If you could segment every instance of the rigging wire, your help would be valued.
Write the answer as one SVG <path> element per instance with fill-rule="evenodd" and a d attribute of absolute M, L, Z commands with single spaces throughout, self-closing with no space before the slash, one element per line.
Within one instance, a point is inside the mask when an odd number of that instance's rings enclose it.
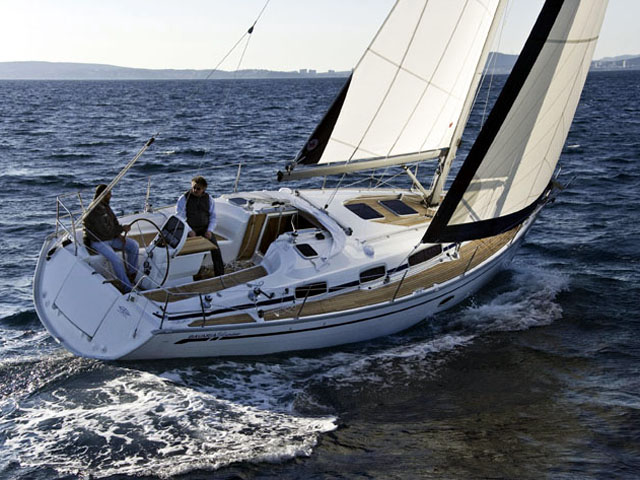
<path fill-rule="evenodd" d="M 214 73 L 219 70 L 220 67 L 229 56 L 246 37 L 252 34 L 257 23 L 262 16 L 267 7 L 271 0 L 267 0 L 265 4 L 253 23 L 250 27 L 238 40 L 211 71 L 210 71 L 205 80 L 209 80 Z M 239 62 L 238 67 L 239 69 L 240 64 Z M 246 52 L 246 45 L 245 50 Z"/>
<path fill-rule="evenodd" d="M 208 74 L 205 78 L 204 81 L 210 80 L 214 73 L 219 71 L 220 67 L 246 38 L 246 41 L 238 62 L 233 73 L 232 82 L 236 80 L 239 71 L 245 56 L 251 37 L 256 25 L 264 13 L 271 0 L 267 0 L 250 27 L 242 35 L 231 48 Z M 231 91 L 231 83 L 227 88 L 219 107 L 218 110 L 222 112 L 226 108 Z M 206 158 L 206 151 L 200 160 L 196 170 L 196 174 L 200 174 Z M 213 134 L 212 132 L 211 146 L 214 142 Z"/>
<path fill-rule="evenodd" d="M 324 210 L 327 210 L 335 198 L 341 186 L 341 185 L 347 174 L 345 171 L 341 177 L 334 190 L 329 200 L 325 206 L 324 205 Z"/>
<path fill-rule="evenodd" d="M 204 81 L 210 80 L 214 73 L 220 69 L 220 67 L 246 37 L 250 37 L 254 30 L 256 25 L 264 13 L 271 0 L 267 0 L 255 19 L 249 28 L 231 48 L 216 65 L 206 76 L 203 80 Z M 195 170 L 195 175 L 199 175 L 203 168 L 203 165 L 205 160 L 212 149 L 206 148 Z M 248 38 L 235 71 L 234 70 L 234 81 L 245 55 L 248 45 Z M 230 88 L 229 88 L 220 105 L 219 110 L 223 110 L 225 108 L 230 92 Z M 202 87 L 199 91 L 201 98 L 202 96 L 203 90 Z M 160 136 L 160 132 L 158 132 L 154 137 Z M 214 165 L 208 168 L 216 168 Z M 147 203 L 148 201 L 149 195 L 147 195 Z M 214 144 L 212 140 L 210 144 Z M 227 166 L 219 166 L 223 168 Z M 196 89 L 196 94 L 199 92 Z"/>
<path fill-rule="evenodd" d="M 489 82 L 487 89 L 482 116 L 480 124 L 481 129 L 487 119 L 487 112 L 489 105 L 490 94 L 493 86 L 493 82 L 495 75 L 495 66 L 497 63 L 497 59 L 504 32 L 504 28 L 512 6 L 512 2 L 508 2 L 507 8 L 501 22 L 499 32 L 494 43 L 496 45 L 495 52 L 491 59 L 491 63 L 486 70 L 488 73 L 484 75 L 481 83 L 481 87 L 487 75 L 489 75 Z M 472 105 L 472 109 L 476 103 L 480 94 L 480 88 L 478 88 Z"/>

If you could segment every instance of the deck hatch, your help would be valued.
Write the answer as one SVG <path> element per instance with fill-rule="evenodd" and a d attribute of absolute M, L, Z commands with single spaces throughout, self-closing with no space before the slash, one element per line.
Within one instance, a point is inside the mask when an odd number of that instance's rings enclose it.
<path fill-rule="evenodd" d="M 295 247 L 302 256 L 306 258 L 311 258 L 319 256 L 317 252 L 311 245 L 307 244 L 296 244 Z"/>
<path fill-rule="evenodd" d="M 248 202 L 249 201 L 245 198 L 241 197 L 231 197 L 233 198 L 229 198 L 229 202 L 235 205 L 239 206 L 243 206 L 247 204 Z"/>
<path fill-rule="evenodd" d="M 353 203 L 345 205 L 345 207 L 357 215 L 361 218 L 367 220 L 375 219 L 384 218 L 384 215 L 377 211 L 369 205 L 362 203 Z"/>
<path fill-rule="evenodd" d="M 391 212 L 398 216 L 406 216 L 419 214 L 416 210 L 401 200 L 399 199 L 391 199 L 389 200 L 380 200 L 379 203 L 385 208 Z"/>

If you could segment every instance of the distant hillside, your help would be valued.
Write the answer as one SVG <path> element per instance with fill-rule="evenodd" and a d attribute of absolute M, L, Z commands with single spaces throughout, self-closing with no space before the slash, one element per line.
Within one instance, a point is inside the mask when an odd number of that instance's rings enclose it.
<path fill-rule="evenodd" d="M 640 55 L 619 55 L 621 56 L 611 57 L 606 57 L 602 58 L 597 61 L 603 62 L 614 61 L 625 60 L 637 57 L 639 57 Z"/>
<path fill-rule="evenodd" d="M 632 70 L 640 69 L 640 55 L 624 55 L 613 58 L 609 57 L 593 61 L 590 66 L 591 71 Z M 492 52 L 489 56 L 485 72 L 490 72 L 494 74 L 509 74 L 514 65 L 518 56 Z"/>
<path fill-rule="evenodd" d="M 26 61 L 28 62 L 0 62 L 0 80 L 193 80 L 210 78 L 215 79 L 253 79 L 286 78 L 314 78 L 347 77 L 350 71 L 336 71 L 318 72 L 314 70 L 303 69 L 296 71 L 244 70 L 236 72 L 217 71 L 212 74 L 210 70 L 141 69 L 98 64 Z M 625 55 L 613 58 L 605 58 L 592 62 L 591 70 L 629 70 L 640 69 L 640 55 Z M 493 52 L 489 56 L 485 72 L 496 74 L 509 74 L 518 56 Z"/>
<path fill-rule="evenodd" d="M 214 79 L 253 78 L 293 78 L 316 77 L 346 77 L 351 72 L 338 72 L 334 71 L 320 72 L 305 69 L 297 71 L 241 70 L 237 72 L 216 71 L 211 74 L 211 70 L 140 69 L 99 64 L 27 61 L 29 62 L 0 62 L 0 79 L 9 80 L 23 79 L 28 80 L 167 80 L 193 80 L 209 78 Z"/>
<path fill-rule="evenodd" d="M 519 55 L 514 55 L 506 54 L 495 52 L 490 52 L 487 61 L 485 68 L 485 73 L 491 73 L 495 75 L 504 74 L 508 74 L 512 69 Z"/>

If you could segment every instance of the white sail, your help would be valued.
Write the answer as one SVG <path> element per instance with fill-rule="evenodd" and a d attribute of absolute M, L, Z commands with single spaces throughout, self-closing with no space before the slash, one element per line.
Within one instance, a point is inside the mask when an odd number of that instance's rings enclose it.
<path fill-rule="evenodd" d="M 549 184 L 567 136 L 586 78 L 607 5 L 607 0 L 565 0 L 556 2 L 547 2 L 525 47 L 493 110 L 449 192 L 425 239 L 429 241 L 444 240 L 460 240 L 497 233 L 515 224 L 533 208 Z"/>
<path fill-rule="evenodd" d="M 474 86 L 475 76 L 500 0 L 398 0 L 381 28 L 353 72 L 351 80 L 321 124 L 311 137 L 296 160 L 303 164 L 322 164 L 374 158 L 396 157 L 448 148 L 470 89 Z"/>

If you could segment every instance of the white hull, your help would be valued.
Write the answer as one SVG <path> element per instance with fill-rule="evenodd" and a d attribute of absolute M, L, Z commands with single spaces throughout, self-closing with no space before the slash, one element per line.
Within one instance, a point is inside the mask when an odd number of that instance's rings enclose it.
<path fill-rule="evenodd" d="M 321 316 L 270 325 L 230 328 L 226 327 L 203 329 L 199 332 L 187 331 L 156 330 L 149 340 L 134 351 L 124 356 L 123 360 L 178 357 L 249 356 L 291 351 L 317 349 L 370 340 L 403 331 L 440 312 L 459 304 L 486 284 L 502 268 L 511 260 L 519 244 L 519 241 L 475 271 L 429 291 L 390 303 L 359 309 L 352 312 Z M 443 300 L 453 296 L 445 305 L 439 305 Z"/>
<path fill-rule="evenodd" d="M 351 249 L 350 238 L 332 259 L 309 271 L 303 269 L 310 261 L 291 254 L 290 250 L 278 251 L 291 243 L 286 234 L 281 235 L 261 261 L 271 271 L 258 281 L 248 282 L 207 295 L 206 313 L 202 295 L 168 303 L 153 296 L 163 291 L 122 294 L 110 284 L 94 266 L 96 259 L 86 258 L 76 251 L 73 243 L 60 247 L 60 238 L 50 238 L 42 248 L 34 282 L 34 296 L 37 313 L 48 331 L 66 348 L 77 355 L 110 360 L 262 355 L 279 352 L 322 348 L 368 340 L 402 331 L 439 312 L 457 305 L 487 283 L 514 255 L 535 217 L 537 210 L 510 239 L 477 264 L 452 277 L 408 291 L 400 290 L 381 301 L 368 300 L 366 292 L 378 293 L 387 284 L 381 280 L 340 293 L 315 296 L 311 300 L 282 296 L 282 302 L 290 301 L 289 308 L 280 313 L 266 295 L 254 299 L 255 306 L 247 305 L 247 293 L 258 286 L 266 291 L 289 292 L 297 284 L 352 275 L 360 270 L 357 262 L 399 264 L 409 247 L 399 257 L 385 256 L 384 247 L 390 241 L 372 242 L 377 252 L 344 258 Z M 413 245 L 423 228 L 394 228 L 397 235 L 391 246 L 393 251 L 405 239 L 406 245 Z M 439 265 L 471 264 L 473 257 L 458 258 L 443 254 L 422 270 L 423 275 Z M 344 306 L 324 312 L 307 308 L 318 302 L 328 305 L 341 300 Z M 225 313 L 209 304 L 227 300 L 239 310 Z M 405 281 L 402 272 L 389 276 L 391 289 Z M 316 247 L 319 251 L 325 241 L 331 249 L 337 241 L 334 231 L 330 241 L 322 239 Z M 378 236 L 384 225 L 374 224 L 370 234 Z M 407 277 L 420 274 L 420 266 L 407 268 L 411 273 Z M 359 302 L 350 304 L 348 294 L 359 294 Z M 367 232 L 363 232 L 355 244 L 360 245 Z M 225 254 L 225 242 L 221 241 L 221 247 Z M 239 243 L 230 238 L 230 244 Z"/>

